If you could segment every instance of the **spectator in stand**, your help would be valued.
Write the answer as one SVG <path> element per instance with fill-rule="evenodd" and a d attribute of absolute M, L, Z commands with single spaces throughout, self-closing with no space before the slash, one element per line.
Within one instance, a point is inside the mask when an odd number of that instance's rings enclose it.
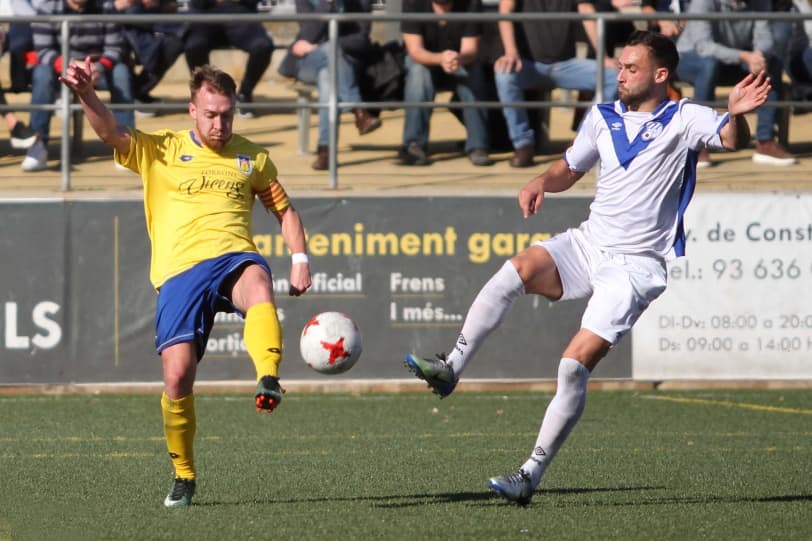
<path fill-rule="evenodd" d="M 5 45 L 9 55 L 11 81 L 9 91 L 14 93 L 25 92 L 30 89 L 31 79 L 29 70 L 30 64 L 35 63 L 33 36 L 30 23 L 10 23 L 7 33 Z M 36 13 L 29 0 L 12 0 L 11 4 L 12 14 L 19 16 L 34 16 Z"/>
<path fill-rule="evenodd" d="M 783 60 L 783 64 L 792 84 L 791 96 L 793 100 L 812 100 L 812 94 L 800 87 L 798 83 L 812 83 L 812 19 L 802 20 L 771 21 L 771 27 L 775 43 L 775 50 Z M 773 0 L 773 11 L 787 11 L 793 13 L 812 14 L 812 4 L 807 0 Z"/>
<path fill-rule="evenodd" d="M 402 21 L 401 26 L 405 48 L 407 52 L 404 97 L 405 102 L 433 102 L 438 90 L 453 90 L 461 102 L 486 101 L 487 91 L 484 68 L 478 58 L 482 29 L 480 24 L 475 22 L 448 23 L 439 18 L 435 21 Z M 430 161 L 427 155 L 431 108 L 406 108 L 401 159 L 404 165 L 428 165 Z M 467 134 L 464 151 L 474 166 L 488 166 L 494 164 L 488 153 L 490 144 L 486 109 L 469 107 L 463 109 L 463 119 Z M 482 9 L 481 0 L 404 0 L 402 13 L 433 13 L 439 16 L 449 13 L 480 13 Z"/>
<path fill-rule="evenodd" d="M 37 136 L 36 132 L 28 126 L 22 121 L 18 120 L 16 116 L 13 112 L 9 111 L 2 114 L 7 124 L 10 134 L 10 142 L 13 149 L 25 150 L 29 148 L 36 142 Z M 5 51 L 5 47 L 7 43 L 7 35 L 5 29 L 0 29 L 0 55 Z M 0 105 L 7 105 L 4 90 L 0 86 Z"/>
<path fill-rule="evenodd" d="M 191 73 L 198 67 L 209 64 L 210 52 L 215 49 L 230 46 L 240 49 L 248 54 L 244 75 L 238 90 L 237 107 L 238 115 L 243 118 L 254 118 L 258 113 L 250 105 L 253 101 L 253 92 L 270 64 L 272 54 L 274 50 L 274 44 L 262 22 L 251 23 L 190 24 L 184 39 L 186 60 Z M 227 19 L 232 15 L 258 13 L 258 0 L 189 0 L 189 13 L 206 13 L 219 14 L 221 19 Z"/>
<path fill-rule="evenodd" d="M 677 42 L 680 60 L 676 73 L 680 80 L 690 83 L 694 88 L 693 100 L 700 102 L 715 102 L 715 88 L 720 85 L 734 84 L 745 74 L 766 71 L 770 77 L 772 85 L 765 107 L 760 107 L 757 113 L 756 146 L 752 159 L 755 163 L 779 166 L 788 166 L 796 163 L 796 158 L 775 140 L 778 109 L 769 105 L 782 97 L 782 63 L 780 58 L 774 54 L 774 43 L 769 23 L 765 20 L 727 19 L 705 20 L 688 20 Z M 697 14 L 769 12 L 771 8 L 770 0 L 692 0 L 687 13 Z M 698 167 L 711 165 L 709 154 L 706 150 L 699 153 Z"/>
<path fill-rule="evenodd" d="M 65 63 L 90 57 L 93 62 L 94 87 L 110 91 L 111 103 L 133 105 L 131 72 L 124 55 L 127 49 L 120 26 L 112 23 L 88 22 L 77 22 L 72 24 L 69 40 L 69 58 L 63 60 L 60 25 L 43 22 L 32 23 L 34 42 L 38 63 L 33 69 L 31 104 L 36 105 L 54 104 L 59 86 L 58 78 Z M 115 14 L 114 0 L 33 0 L 32 4 L 38 15 Z M 49 127 L 53 110 L 32 110 L 31 115 L 31 126 L 39 136 L 39 140 L 30 147 L 22 164 L 22 170 L 27 172 L 44 170 L 47 166 L 47 145 L 49 138 Z M 118 125 L 134 127 L 134 111 L 130 109 L 114 111 Z"/>
<path fill-rule="evenodd" d="M 328 25 L 326 21 L 300 21 L 298 34 L 278 69 L 281 75 L 299 80 L 304 83 L 317 85 L 320 104 L 326 104 L 329 99 L 331 82 L 328 64 L 329 60 Z M 363 101 L 359 86 L 359 74 L 371 45 L 370 38 L 371 22 L 341 22 L 338 27 L 337 82 L 337 101 L 358 103 Z M 369 0 L 346 0 L 338 3 L 328 0 L 296 0 L 296 14 L 345 13 L 371 13 L 371 4 Z M 311 164 L 314 170 L 327 170 L 329 163 L 329 110 L 323 106 L 319 111 L 319 129 L 316 160 Z M 360 135 L 368 134 L 382 126 L 381 120 L 363 108 L 354 108 L 353 112 L 357 129 Z"/>
<path fill-rule="evenodd" d="M 597 43 L 594 21 L 528 20 L 519 22 L 503 21 L 498 22 L 504 53 L 495 63 L 496 84 L 500 102 L 518 102 L 524 100 L 524 90 L 543 86 L 582 91 L 595 91 L 598 69 L 604 69 L 603 88 L 603 101 L 613 101 L 617 95 L 617 78 L 616 61 L 608 56 L 601 60 L 576 58 L 576 40 L 578 26 L 582 25 L 593 46 Z M 514 152 L 510 163 L 512 167 L 532 167 L 536 143 L 534 130 L 530 126 L 527 110 L 520 108 L 505 107 L 503 111 Z M 595 7 L 586 0 L 499 0 L 499 13 L 509 14 L 516 11 L 529 14 L 543 12 L 594 13 Z"/>
<path fill-rule="evenodd" d="M 606 57 L 614 58 L 616 49 L 625 45 L 628 38 L 635 29 L 635 23 L 630 20 L 605 22 L 604 43 Z M 587 7 L 585 12 L 615 13 L 626 12 L 633 8 L 639 8 L 639 12 L 649 7 L 653 10 L 653 0 L 591 0 L 586 4 L 591 4 L 595 10 L 591 10 Z M 589 48 L 587 58 L 595 58 L 597 38 L 597 25 L 595 21 L 586 21 L 582 27 L 585 33 L 589 29 L 586 39 Z M 582 38 L 577 41 L 584 41 Z"/>
<path fill-rule="evenodd" d="M 184 44 L 182 39 L 183 25 L 168 23 L 158 23 L 154 24 L 123 24 L 124 35 L 135 56 L 136 63 L 141 65 L 141 70 L 133 76 L 133 93 L 136 104 L 153 104 L 162 101 L 150 94 L 184 50 Z M 177 3 L 173 0 L 115 0 L 115 6 L 118 13 L 131 15 L 154 14 L 169 14 L 177 12 Z M 152 117 L 157 114 L 154 110 L 136 110 L 136 116 Z"/>
<path fill-rule="evenodd" d="M 670 13 L 675 14 L 684 13 L 687 8 L 688 2 L 684 0 L 645 0 L 641 6 L 642 13 Z M 650 25 L 651 30 L 658 32 L 671 39 L 676 40 L 682 31 L 686 22 L 674 19 L 663 19 L 656 21 L 652 21 Z"/>

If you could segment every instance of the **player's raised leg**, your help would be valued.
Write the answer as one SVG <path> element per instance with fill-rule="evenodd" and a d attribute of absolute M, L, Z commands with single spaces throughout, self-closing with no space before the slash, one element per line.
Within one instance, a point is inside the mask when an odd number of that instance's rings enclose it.
<path fill-rule="evenodd" d="M 434 359 L 419 357 L 412 354 L 407 355 L 405 365 L 418 377 L 426 381 L 431 389 L 442 398 L 448 395 L 453 391 L 462 372 L 470 359 L 474 356 L 489 334 L 501 324 L 517 298 L 524 293 L 524 284 L 512 261 L 507 261 L 501 268 L 481 289 L 468 311 L 460 333 L 454 346 L 448 355 L 439 355 Z"/>
<path fill-rule="evenodd" d="M 232 303 L 246 314 L 244 332 L 244 339 L 248 353 L 254 364 L 257 376 L 257 386 L 254 399 L 257 411 L 272 412 L 281 402 L 284 391 L 279 384 L 278 371 L 282 356 L 282 331 L 274 302 L 270 273 L 266 266 L 252 263 L 244 267 L 236 278 L 231 291 Z"/>
<path fill-rule="evenodd" d="M 452 392 L 459 378 L 467 365 L 493 330 L 501 325 L 516 300 L 526 292 L 540 294 L 552 300 L 560 299 L 562 292 L 561 282 L 554 262 L 547 249 L 539 244 L 534 244 L 504 263 L 482 288 L 470 307 L 456 342 L 447 356 L 439 356 L 435 359 L 428 359 L 411 354 L 406 356 L 406 366 L 420 378 L 424 379 L 432 390 L 442 398 Z"/>

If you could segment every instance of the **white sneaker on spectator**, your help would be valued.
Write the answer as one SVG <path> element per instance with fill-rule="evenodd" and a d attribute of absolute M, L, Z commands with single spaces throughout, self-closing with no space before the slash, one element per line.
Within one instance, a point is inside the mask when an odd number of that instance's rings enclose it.
<path fill-rule="evenodd" d="M 10 141 L 12 149 L 24 150 L 29 149 L 38 139 L 38 133 L 21 121 L 17 121 L 13 127 L 10 134 Z"/>
<path fill-rule="evenodd" d="M 22 170 L 25 172 L 32 172 L 45 170 L 47 167 L 47 160 L 48 156 L 47 149 L 43 141 L 38 139 L 28 150 L 24 159 L 21 165 Z"/>
<path fill-rule="evenodd" d="M 164 100 L 148 95 L 134 100 L 136 106 L 135 113 L 135 118 L 153 118 L 159 115 L 159 111 L 154 109 L 139 107 L 143 105 L 162 104 Z"/>
<path fill-rule="evenodd" d="M 752 161 L 758 164 L 778 166 L 787 166 L 795 164 L 797 162 L 796 158 L 778 143 L 772 139 L 765 141 L 758 141 L 756 144 L 756 150 L 752 157 Z"/>

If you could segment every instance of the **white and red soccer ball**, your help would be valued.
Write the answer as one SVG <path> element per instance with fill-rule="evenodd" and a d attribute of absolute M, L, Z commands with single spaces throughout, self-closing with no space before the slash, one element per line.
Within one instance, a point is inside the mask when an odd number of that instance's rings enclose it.
<path fill-rule="evenodd" d="M 359 327 L 350 317 L 343 313 L 337 312 L 323 312 L 313 316 L 305 325 L 300 336 L 300 354 L 305 363 L 314 370 L 323 374 L 338 374 L 349 370 L 358 360 L 362 351 L 362 340 Z"/>

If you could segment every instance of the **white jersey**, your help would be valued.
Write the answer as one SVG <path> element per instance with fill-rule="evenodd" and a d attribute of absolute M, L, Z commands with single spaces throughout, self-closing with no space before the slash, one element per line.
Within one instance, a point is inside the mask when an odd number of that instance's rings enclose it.
<path fill-rule="evenodd" d="M 585 118 L 572 146 L 565 153 L 564 158 L 572 171 L 587 172 L 600 160 L 595 199 L 590 206 L 590 215 L 580 228 L 593 245 L 616 253 L 654 255 L 669 259 L 684 255 L 683 215 L 694 191 L 698 150 L 706 147 L 723 151 L 719 132 L 729 119 L 728 114 L 719 115 L 711 108 L 683 100 L 679 102 L 665 101 L 652 112 L 631 112 L 621 102 L 593 105 Z"/>

